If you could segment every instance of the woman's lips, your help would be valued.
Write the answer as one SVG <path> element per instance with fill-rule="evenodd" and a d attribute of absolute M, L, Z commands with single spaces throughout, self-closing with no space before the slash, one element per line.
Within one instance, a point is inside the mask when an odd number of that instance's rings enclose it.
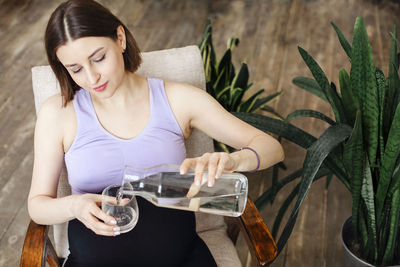
<path fill-rule="evenodd" d="M 103 85 L 93 88 L 93 90 L 97 91 L 95 92 L 100 92 L 105 90 L 107 86 L 108 82 L 104 83 Z"/>

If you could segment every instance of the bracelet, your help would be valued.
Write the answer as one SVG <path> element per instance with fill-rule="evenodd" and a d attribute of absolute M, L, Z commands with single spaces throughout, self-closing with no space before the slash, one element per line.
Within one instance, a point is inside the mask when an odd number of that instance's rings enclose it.
<path fill-rule="evenodd" d="M 258 154 L 255 150 L 250 147 L 244 147 L 240 148 L 240 151 L 246 149 L 250 150 L 254 152 L 257 158 L 257 167 L 253 170 L 247 172 L 253 173 L 257 171 L 258 171 L 258 170 L 260 166 L 260 159 Z"/>

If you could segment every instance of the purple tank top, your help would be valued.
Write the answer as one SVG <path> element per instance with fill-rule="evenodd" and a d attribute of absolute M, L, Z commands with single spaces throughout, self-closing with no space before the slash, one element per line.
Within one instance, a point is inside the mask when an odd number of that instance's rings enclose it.
<path fill-rule="evenodd" d="M 143 131 L 132 139 L 127 140 L 116 137 L 103 128 L 97 118 L 89 92 L 83 89 L 76 92 L 73 103 L 77 119 L 77 130 L 75 138 L 70 148 L 65 155 L 65 161 L 68 174 L 68 179 L 72 190 L 72 194 L 93 193 L 101 192 L 107 185 L 121 183 L 124 166 L 129 165 L 139 168 L 146 168 L 161 164 L 181 164 L 186 156 L 183 133 L 172 111 L 167 98 L 162 80 L 153 78 L 147 78 L 149 90 L 150 104 L 150 118 Z"/>

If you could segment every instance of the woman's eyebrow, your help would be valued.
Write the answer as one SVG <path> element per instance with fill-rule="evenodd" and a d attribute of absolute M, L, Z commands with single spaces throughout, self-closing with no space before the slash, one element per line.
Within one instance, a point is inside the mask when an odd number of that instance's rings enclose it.
<path fill-rule="evenodd" d="M 87 58 L 89 59 L 94 56 L 97 52 L 104 48 L 105 47 L 101 47 L 97 49 Z"/>
<path fill-rule="evenodd" d="M 97 52 L 104 48 L 105 47 L 101 47 L 97 49 L 90 55 L 89 55 L 88 59 L 89 59 L 94 56 Z M 65 67 L 72 67 L 78 64 L 66 64 Z"/>

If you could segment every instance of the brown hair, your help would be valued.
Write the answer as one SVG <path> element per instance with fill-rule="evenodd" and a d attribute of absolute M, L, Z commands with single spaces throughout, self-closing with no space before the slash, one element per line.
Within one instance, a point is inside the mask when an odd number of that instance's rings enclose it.
<path fill-rule="evenodd" d="M 121 25 L 124 29 L 126 37 L 126 49 L 123 55 L 125 70 L 135 72 L 139 67 L 141 63 L 140 51 L 136 42 L 133 36 L 123 23 L 106 8 L 94 1 L 90 0 L 70 0 L 59 5 L 52 14 L 47 25 L 45 36 L 45 47 L 49 63 L 54 73 L 60 84 L 63 101 L 63 106 L 73 99 L 75 92 L 81 88 L 75 83 L 66 69 L 58 59 L 56 53 L 58 48 L 71 40 L 75 40 L 82 37 L 96 36 L 103 37 L 108 37 L 117 41 L 117 28 Z"/>

